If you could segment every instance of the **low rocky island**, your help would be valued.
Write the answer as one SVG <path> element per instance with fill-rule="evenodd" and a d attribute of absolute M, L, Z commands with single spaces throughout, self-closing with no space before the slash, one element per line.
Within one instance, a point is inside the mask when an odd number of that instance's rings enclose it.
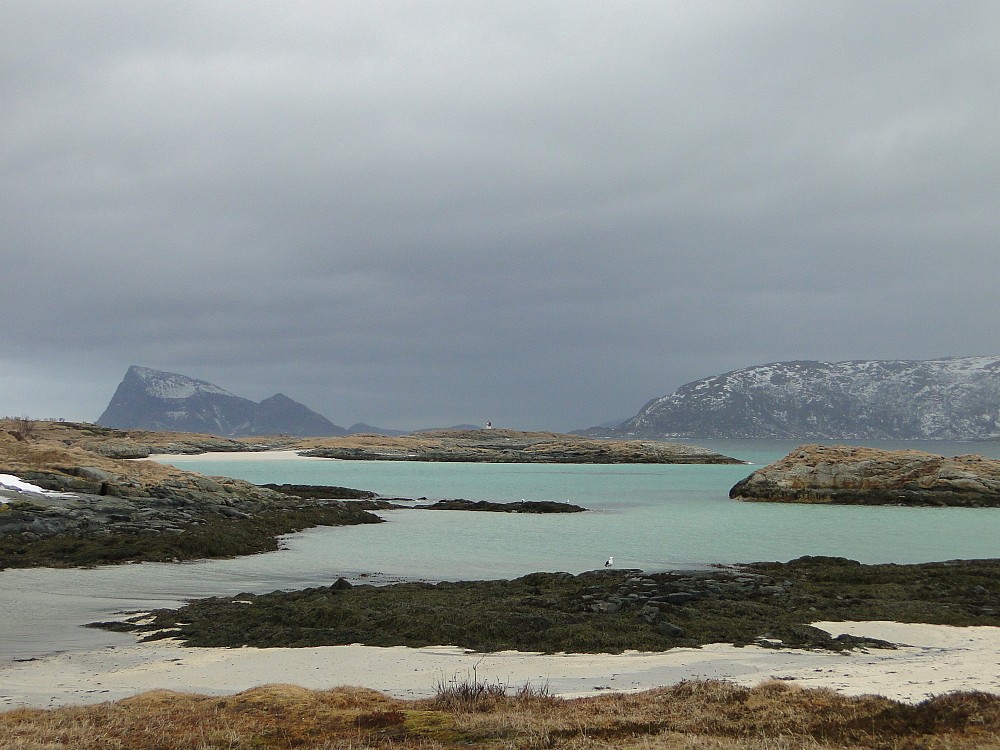
<path fill-rule="evenodd" d="M 440 461 L 501 463 L 680 464 L 738 464 L 744 462 L 706 449 L 682 443 L 650 440 L 604 440 L 559 433 L 541 432 L 527 432 L 499 429 L 451 430 L 430 431 L 395 437 L 376 435 L 354 435 L 346 437 L 310 439 L 299 446 L 302 455 L 326 458 L 357 460 Z"/>
<path fill-rule="evenodd" d="M 424 510 L 447 510 L 533 514 L 571 513 L 586 512 L 586 508 L 568 502 L 546 501 L 497 502 L 487 501 L 475 501 L 463 499 L 444 499 L 428 505 L 419 505 L 414 507 Z"/>
<path fill-rule="evenodd" d="M 438 500 L 432 503 L 426 503 L 427 498 L 418 498 L 380 497 L 374 492 L 321 485 L 275 484 L 265 484 L 260 486 L 305 499 L 350 498 L 356 500 L 356 505 L 366 510 L 394 510 L 403 509 L 426 510 L 442 510 L 539 514 L 585 512 L 586 508 L 566 502 L 550 501 L 540 501 L 500 502 L 480 500 L 476 501 L 459 498 Z"/>
<path fill-rule="evenodd" d="M 1000 507 L 1000 462 L 977 455 L 966 455 L 950 458 L 915 450 L 884 450 L 855 446 L 804 445 L 798 448 L 779 461 L 757 470 L 734 486 L 730 492 L 731 499 L 782 502 L 979 507 Z"/>
<path fill-rule="evenodd" d="M 197 454 L 221 452 L 247 453 L 278 450 L 291 450 L 305 456 L 354 460 L 439 461 L 499 463 L 579 463 L 612 464 L 650 463 L 661 464 L 740 464 L 745 462 L 701 447 L 678 442 L 647 440 L 598 439 L 563 433 L 518 431 L 501 429 L 433 430 L 398 436 L 371 434 L 354 434 L 342 437 L 297 437 L 286 435 L 260 436 L 236 438 L 194 433 L 115 429 L 83 423 L 33 421 L 32 433 L 33 441 L 57 441 L 64 447 L 74 447 L 109 458 L 126 459 L 145 458 L 158 454 Z M 0 432 L 16 432 L 15 420 L 0 420 Z"/>

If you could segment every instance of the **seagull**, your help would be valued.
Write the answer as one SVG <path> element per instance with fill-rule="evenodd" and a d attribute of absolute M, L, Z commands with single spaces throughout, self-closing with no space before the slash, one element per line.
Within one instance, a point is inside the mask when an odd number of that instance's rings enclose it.
<path fill-rule="evenodd" d="M 605 568 L 613 566 L 614 559 L 611 555 L 605 563 Z"/>

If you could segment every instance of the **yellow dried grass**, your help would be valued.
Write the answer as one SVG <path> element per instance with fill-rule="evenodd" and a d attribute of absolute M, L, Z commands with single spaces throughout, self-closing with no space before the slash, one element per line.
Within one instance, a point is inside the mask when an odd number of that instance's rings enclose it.
<path fill-rule="evenodd" d="M 687 683 L 637 694 L 614 694 L 568 701 L 527 692 L 476 707 L 444 708 L 433 699 L 405 702 L 361 687 L 315 692 L 291 685 L 268 685 L 223 698 L 158 690 L 115 703 L 50 710 L 18 710 L 0 714 L 0 750 L 46 750 L 69 747 L 85 750 L 179 750 L 228 748 L 232 750 L 331 750 L 335 748 L 434 748 L 457 747 L 656 750 L 681 748 L 727 750 L 854 750 L 860 747 L 897 750 L 1000 750 L 1000 697 L 956 692 L 912 707 L 877 697 L 851 698 L 826 690 L 803 690 L 779 681 L 752 688 L 711 681 Z"/>

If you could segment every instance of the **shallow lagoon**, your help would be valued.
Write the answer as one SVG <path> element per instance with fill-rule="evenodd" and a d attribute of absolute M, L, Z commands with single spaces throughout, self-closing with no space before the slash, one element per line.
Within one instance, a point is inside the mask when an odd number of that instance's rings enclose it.
<path fill-rule="evenodd" d="M 601 566 L 610 554 L 618 566 L 657 570 L 759 560 L 786 560 L 806 554 L 838 555 L 866 562 L 911 562 L 1000 556 L 1000 513 L 995 509 L 963 509 L 827 506 L 730 502 L 728 488 L 752 471 L 752 466 L 648 465 L 612 466 L 381 462 L 358 462 L 317 459 L 219 461 L 208 456 L 170 459 L 175 465 L 207 474 L 222 474 L 259 482 L 330 484 L 373 490 L 383 495 L 406 497 L 570 501 L 592 509 L 582 514 L 537 515 L 403 510 L 384 512 L 387 524 L 316 529 L 287 537 L 283 551 L 230 560 L 175 564 L 143 564 L 84 570 L 11 570 L 0 572 L 0 660 L 128 642 L 128 637 L 77 627 L 120 611 L 175 605 L 185 598 L 327 585 L 339 576 L 379 582 L 399 578 L 458 579 L 510 577 L 541 570 L 579 572 Z M 702 441 L 707 447 L 758 464 L 777 459 L 797 445 L 787 441 Z M 947 454 L 974 453 L 1000 458 L 1000 443 L 904 443 L 880 447 L 912 447 Z"/>
<path fill-rule="evenodd" d="M 310 530 L 289 540 L 289 548 L 309 559 L 326 561 L 332 569 L 353 572 L 376 571 L 391 575 L 438 578 L 509 577 L 539 570 L 580 572 L 600 565 L 611 554 L 620 566 L 653 570 L 756 560 L 786 560 L 805 554 L 838 555 L 866 562 L 908 563 L 957 558 L 996 557 L 1000 551 L 1000 514 L 994 509 L 905 508 L 734 502 L 728 499 L 729 488 L 753 469 L 742 465 L 631 465 L 625 466 L 375 462 L 313 460 L 220 462 L 196 458 L 171 460 L 178 466 L 211 474 L 224 474 L 259 482 L 291 482 L 338 485 L 370 489 L 388 496 L 514 501 L 519 499 L 569 501 L 591 509 L 585 514 L 542 516 L 456 512 L 421 513 L 393 511 L 381 514 L 390 522 L 363 528 Z M 785 441 L 712 441 L 711 448 L 759 464 L 780 458 L 797 444 Z M 908 444 L 904 447 L 927 447 L 952 454 L 975 452 L 1000 454 L 1000 445 L 982 443 Z"/>

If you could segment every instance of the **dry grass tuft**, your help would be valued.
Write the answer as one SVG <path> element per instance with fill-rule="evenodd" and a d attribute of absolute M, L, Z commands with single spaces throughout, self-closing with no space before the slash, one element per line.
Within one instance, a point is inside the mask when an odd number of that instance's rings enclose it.
<path fill-rule="evenodd" d="M 496 710 L 498 707 L 510 704 L 521 706 L 531 703 L 542 703 L 559 701 L 551 693 L 547 685 L 538 686 L 528 683 L 515 687 L 499 680 L 492 682 L 479 680 L 474 666 L 471 675 L 464 678 L 454 677 L 448 680 L 440 680 L 437 686 L 436 695 L 430 704 L 436 708 L 456 712 L 480 712 Z"/>
<path fill-rule="evenodd" d="M 69 747 L 84 750 L 330 750 L 337 748 L 428 748 L 473 747 L 575 750 L 671 750 L 677 748 L 728 750 L 1000 750 L 1000 697 L 975 693 L 953 693 L 912 706 L 877 697 L 848 698 L 828 690 L 805 690 L 777 681 L 749 689 L 718 681 L 690 682 L 637 694 L 613 694 L 574 700 L 560 699 L 533 688 L 477 691 L 471 680 L 444 684 L 444 694 L 423 701 L 402 701 L 359 687 L 316 692 L 289 685 L 272 685 L 221 698 L 159 690 L 115 703 L 53 710 L 18 710 L 0 714 L 0 750 L 46 750 Z"/>

